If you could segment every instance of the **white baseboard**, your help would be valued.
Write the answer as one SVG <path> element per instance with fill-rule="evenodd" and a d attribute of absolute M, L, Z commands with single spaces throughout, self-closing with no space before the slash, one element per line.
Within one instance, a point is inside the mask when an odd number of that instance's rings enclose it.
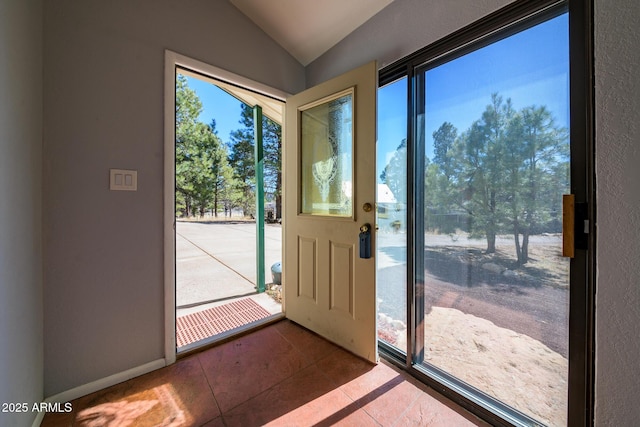
<path fill-rule="evenodd" d="M 114 374 L 104 378 L 74 388 L 57 394 L 44 399 L 44 402 L 56 403 L 54 402 L 65 403 L 122 382 L 161 368 L 167 365 L 166 360 L 162 358 L 128 370 Z M 32 426 L 35 427 L 40 426 L 45 414 L 44 412 L 39 412 Z"/>

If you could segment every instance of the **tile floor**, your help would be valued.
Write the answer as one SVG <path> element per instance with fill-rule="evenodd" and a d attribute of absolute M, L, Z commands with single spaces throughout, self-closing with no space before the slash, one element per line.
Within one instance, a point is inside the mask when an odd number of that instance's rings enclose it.
<path fill-rule="evenodd" d="M 45 427 L 58 426 L 203 426 L 207 427 L 230 426 L 379 426 L 488 426 L 486 424 L 407 375 L 384 362 L 374 365 L 356 357 L 290 321 L 284 320 L 221 345 L 181 359 L 175 364 L 72 401 L 73 412 L 64 414 L 47 414 L 41 425 Z"/>

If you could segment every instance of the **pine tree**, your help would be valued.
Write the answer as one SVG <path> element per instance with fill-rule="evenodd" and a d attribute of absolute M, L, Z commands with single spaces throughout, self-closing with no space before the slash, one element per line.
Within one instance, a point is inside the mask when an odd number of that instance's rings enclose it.
<path fill-rule="evenodd" d="M 240 204 L 245 215 L 253 215 L 255 211 L 255 184 L 254 130 L 253 109 L 244 103 L 241 108 L 241 117 L 239 122 L 243 127 L 231 133 L 231 142 L 229 146 L 229 164 L 232 166 L 237 183 L 238 192 L 242 195 Z M 263 115 L 262 125 L 263 135 L 264 169 L 264 181 L 265 195 L 275 200 L 276 204 L 276 218 L 281 218 L 282 177 L 281 170 L 282 134 L 280 125 L 268 117 Z"/>
<path fill-rule="evenodd" d="M 239 123 L 245 126 L 231 133 L 231 141 L 229 145 L 229 153 L 228 160 L 233 170 L 233 174 L 235 179 L 234 187 L 237 192 L 237 197 L 234 201 L 242 210 L 244 216 L 254 216 L 255 212 L 255 171 L 254 146 L 253 113 L 251 107 L 242 103 L 241 110 L 241 117 Z"/>
<path fill-rule="evenodd" d="M 466 210 L 469 219 L 468 228 L 470 238 L 485 238 L 487 242 L 486 253 L 495 253 L 496 236 L 500 233 L 513 234 L 517 264 L 522 265 L 528 262 L 529 237 L 534 234 L 558 231 L 560 214 L 557 208 L 560 204 L 561 195 L 568 190 L 568 139 L 566 129 L 557 127 L 551 114 L 546 107 L 531 106 L 518 111 L 514 109 L 510 99 L 505 100 L 497 94 L 493 94 L 481 117 L 459 136 L 452 125 L 446 121 L 434 134 L 434 162 L 425 166 L 426 175 L 425 202 L 428 227 L 438 227 L 441 231 L 450 232 L 453 225 L 443 219 L 434 219 L 439 215 L 453 214 L 456 207 Z"/>
<path fill-rule="evenodd" d="M 188 166 L 196 150 L 195 143 L 193 136 L 196 132 L 196 128 L 198 123 L 198 117 L 202 110 L 202 104 L 194 91 L 188 87 L 187 80 L 183 75 L 178 74 L 176 80 L 176 146 L 175 150 L 176 172 L 176 215 L 187 216 L 192 216 L 193 193 L 191 185 L 192 176 Z"/>
<path fill-rule="evenodd" d="M 202 104 L 195 92 L 188 87 L 187 80 L 184 76 L 178 75 L 176 81 L 176 215 L 187 216 L 192 216 L 196 214 L 203 216 L 208 209 L 212 208 L 216 217 L 218 210 L 218 201 L 223 189 L 231 185 L 231 176 L 224 145 L 218 136 L 215 127 L 215 120 L 209 125 L 199 122 L 198 117 L 202 110 Z"/>

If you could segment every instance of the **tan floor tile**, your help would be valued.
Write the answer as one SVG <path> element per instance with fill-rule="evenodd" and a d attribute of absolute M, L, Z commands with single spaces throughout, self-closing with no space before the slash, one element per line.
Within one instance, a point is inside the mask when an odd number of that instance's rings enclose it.
<path fill-rule="evenodd" d="M 222 411 L 225 412 L 259 394 L 296 373 L 304 366 L 303 356 L 271 326 L 247 335 L 197 355 Z"/>
<path fill-rule="evenodd" d="M 220 415 L 220 412 L 204 376 L 198 360 L 192 357 L 178 361 L 173 365 L 108 388 L 81 398 L 73 402 L 76 413 L 74 426 L 114 426 L 131 424 L 141 427 L 162 425 L 183 426 L 200 425 Z"/>

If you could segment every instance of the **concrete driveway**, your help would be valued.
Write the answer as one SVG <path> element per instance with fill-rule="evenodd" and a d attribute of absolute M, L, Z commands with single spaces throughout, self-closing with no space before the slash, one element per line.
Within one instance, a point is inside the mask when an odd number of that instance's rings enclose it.
<path fill-rule="evenodd" d="M 176 304 L 178 308 L 185 308 L 199 304 L 226 300 L 233 297 L 250 295 L 256 293 L 256 224 L 252 222 L 230 221 L 177 221 L 176 226 Z M 268 284 L 272 280 L 270 268 L 275 262 L 280 262 L 282 258 L 282 240 L 281 225 L 265 224 L 265 279 Z"/>

